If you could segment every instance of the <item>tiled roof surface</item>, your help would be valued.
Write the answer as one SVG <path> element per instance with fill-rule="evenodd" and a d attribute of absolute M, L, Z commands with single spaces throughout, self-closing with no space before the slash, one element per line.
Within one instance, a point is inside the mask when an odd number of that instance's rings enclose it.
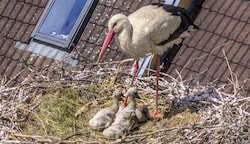
<path fill-rule="evenodd" d="M 203 83 L 210 82 L 217 79 L 221 82 L 225 82 L 230 75 L 223 53 L 224 50 L 230 64 L 232 71 L 238 75 L 240 80 L 243 80 L 249 76 L 250 72 L 250 32 L 250 20 L 249 18 L 250 14 L 249 1 L 245 0 L 205 0 L 197 17 L 194 23 L 201 28 L 193 32 L 191 37 L 186 39 L 173 61 L 167 73 L 176 77 L 176 69 L 180 72 L 184 79 L 188 79 L 198 74 L 195 80 Z M 53 60 L 40 56 L 16 49 L 14 47 L 17 41 L 27 43 L 34 28 L 46 5 L 49 0 L 0 0 L 0 76 L 6 75 L 9 79 L 14 78 L 12 85 L 20 82 L 30 73 L 27 66 L 31 66 L 37 68 L 52 64 Z M 124 0 L 100 0 L 95 10 L 73 53 L 77 52 L 76 58 L 80 60 L 79 64 L 95 62 L 101 46 L 107 31 L 107 23 L 110 17 L 115 14 L 120 12 L 126 14 L 131 13 L 137 9 L 152 2 L 157 2 L 157 0 L 130 1 Z M 104 60 L 108 61 L 113 60 L 119 60 L 127 58 L 113 43 L 110 48 L 109 52 L 105 55 Z M 248 80 L 246 89 L 248 94 L 250 85 Z M 15 78 L 18 73 L 21 74 Z"/>
<path fill-rule="evenodd" d="M 24 42 L 28 43 L 30 36 L 48 1 L 49 0 L 0 0 L 0 76 L 6 76 L 10 79 L 15 77 L 15 80 L 11 81 L 10 85 L 13 85 L 17 83 L 22 81 L 27 75 L 29 71 L 27 66 L 35 67 L 39 67 L 43 65 L 51 65 L 52 60 L 26 52 L 19 50 L 15 49 L 14 47 L 17 41 Z"/>
<path fill-rule="evenodd" d="M 195 77 L 194 81 L 204 83 L 212 82 L 217 79 L 219 83 L 223 82 L 227 82 L 227 79 L 230 78 L 230 72 L 223 54 L 224 51 L 233 72 L 238 76 L 240 80 L 244 80 L 249 77 L 250 73 L 250 14 L 249 1 L 243 0 L 228 0 L 224 1 L 210 0 L 206 0 L 203 4 L 200 12 L 194 24 L 198 25 L 200 29 L 194 32 L 191 37 L 185 40 L 180 50 L 174 59 L 172 64 L 168 72 L 171 75 L 177 75 L 175 71 L 178 70 L 185 79 L 200 75 Z M 250 83 L 248 79 L 245 89 L 248 95 L 250 94 Z"/>

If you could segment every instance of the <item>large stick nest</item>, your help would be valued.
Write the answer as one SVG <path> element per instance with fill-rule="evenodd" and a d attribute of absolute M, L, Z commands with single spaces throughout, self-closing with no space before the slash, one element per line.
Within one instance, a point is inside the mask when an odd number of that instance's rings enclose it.
<path fill-rule="evenodd" d="M 104 138 L 101 132 L 97 132 L 90 129 L 88 125 L 89 120 L 99 109 L 108 105 L 111 103 L 111 95 L 114 89 L 120 88 L 126 90 L 130 79 L 129 74 L 131 67 L 119 67 L 115 66 L 109 67 L 96 67 L 90 70 L 72 69 L 68 69 L 58 65 L 55 69 L 57 72 L 57 77 L 52 78 L 43 74 L 43 72 L 39 73 L 33 78 L 29 77 L 21 84 L 15 87 L 7 87 L 8 81 L 4 78 L 1 79 L 0 92 L 0 138 L 2 143 L 119 143 L 123 142 L 130 143 L 230 143 L 250 143 L 250 137 L 249 131 L 250 123 L 250 107 L 250 97 L 242 94 L 245 81 L 239 82 L 236 76 L 232 72 L 228 84 L 217 86 L 209 84 L 203 86 L 198 83 L 190 85 L 188 81 L 183 80 L 180 74 L 177 79 L 163 73 L 159 81 L 160 91 L 159 105 L 164 119 L 151 119 L 125 137 L 117 140 Z M 139 94 L 142 99 L 138 102 L 138 106 L 147 105 L 151 113 L 154 106 L 155 76 L 146 76 L 144 77 L 138 77 L 135 82 L 135 86 L 139 89 Z M 223 91 L 228 87 L 232 87 L 232 93 L 227 93 Z"/>

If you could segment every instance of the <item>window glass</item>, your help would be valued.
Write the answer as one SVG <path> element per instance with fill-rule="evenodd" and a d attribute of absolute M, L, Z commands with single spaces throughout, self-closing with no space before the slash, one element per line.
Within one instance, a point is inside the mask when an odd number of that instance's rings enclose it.
<path fill-rule="evenodd" d="M 38 33 L 43 34 L 48 36 L 53 37 L 60 40 L 67 41 L 68 37 L 69 37 L 70 33 L 83 9 L 84 6 L 87 0 L 55 0 L 50 9 L 39 30 L 38 29 Z"/>

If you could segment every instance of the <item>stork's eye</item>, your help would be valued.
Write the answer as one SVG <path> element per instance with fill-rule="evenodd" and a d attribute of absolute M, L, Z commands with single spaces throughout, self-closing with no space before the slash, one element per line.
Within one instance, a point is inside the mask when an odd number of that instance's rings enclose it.
<path fill-rule="evenodd" d="M 117 22 L 116 21 L 113 25 L 113 29 L 117 24 Z"/>

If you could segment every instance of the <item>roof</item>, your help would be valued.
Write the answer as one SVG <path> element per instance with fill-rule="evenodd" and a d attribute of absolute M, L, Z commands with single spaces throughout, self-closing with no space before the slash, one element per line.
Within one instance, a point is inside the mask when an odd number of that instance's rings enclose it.
<path fill-rule="evenodd" d="M 250 53 L 249 49 L 250 43 L 250 23 L 249 14 L 250 10 L 247 6 L 249 3 L 249 1 L 239 0 L 240 1 L 229 0 L 225 1 L 207 0 L 203 3 L 200 13 L 194 23 L 199 26 L 200 29 L 194 32 L 191 37 L 185 40 L 182 47 L 174 59 L 168 71 L 169 75 L 175 76 L 177 75 L 175 71 L 178 70 L 184 78 L 189 78 L 200 75 L 193 80 L 196 82 L 200 82 L 204 84 L 209 83 L 217 79 L 218 79 L 218 82 L 223 83 L 228 81 L 227 79 L 231 77 L 229 68 L 227 64 L 224 56 L 228 59 L 231 70 L 238 76 L 240 80 L 244 80 L 249 78 L 250 70 Z M 249 95 L 250 88 L 250 84 L 249 79 L 245 87 Z M 224 50 L 225 55 L 223 53 Z"/>
<path fill-rule="evenodd" d="M 209 0 L 205 0 L 201 7 L 200 12 L 195 20 L 195 24 L 201 28 L 193 32 L 191 37 L 184 40 L 183 44 L 171 63 L 167 73 L 176 77 L 177 75 L 176 71 L 180 72 L 184 79 L 189 79 L 195 76 L 194 83 L 198 82 L 205 83 L 214 81 L 217 78 L 219 83 L 226 82 L 230 74 L 228 67 L 223 54 L 224 51 L 233 72 L 238 75 L 240 80 L 244 80 L 249 77 L 250 71 L 250 53 L 249 49 L 250 43 L 250 21 L 249 16 L 250 8 L 246 6 L 249 5 L 249 1 L 243 0 L 229 0 L 225 1 Z M 8 79 L 13 79 L 9 85 L 14 85 L 20 83 L 27 75 L 33 73 L 28 69 L 31 67 L 38 70 L 45 66 L 53 69 L 54 60 L 25 51 L 20 50 L 15 48 L 16 42 L 28 43 L 32 32 L 48 1 L 49 0 L 21 0 L 17 1 L 1 0 L 0 6 L 0 76 L 7 76 Z M 152 0 L 135 1 L 117 0 L 108 1 L 104 0 L 100 0 L 93 14 L 76 47 L 73 52 L 75 58 L 80 61 L 79 65 L 87 63 L 95 62 L 107 31 L 107 23 L 110 17 L 117 13 L 121 13 L 128 14 L 143 6 L 156 1 Z M 105 61 L 113 61 L 125 59 L 127 56 L 121 53 L 119 49 L 113 44 L 105 57 Z M 250 82 L 248 81 L 246 87 L 246 92 L 250 94 Z"/>

